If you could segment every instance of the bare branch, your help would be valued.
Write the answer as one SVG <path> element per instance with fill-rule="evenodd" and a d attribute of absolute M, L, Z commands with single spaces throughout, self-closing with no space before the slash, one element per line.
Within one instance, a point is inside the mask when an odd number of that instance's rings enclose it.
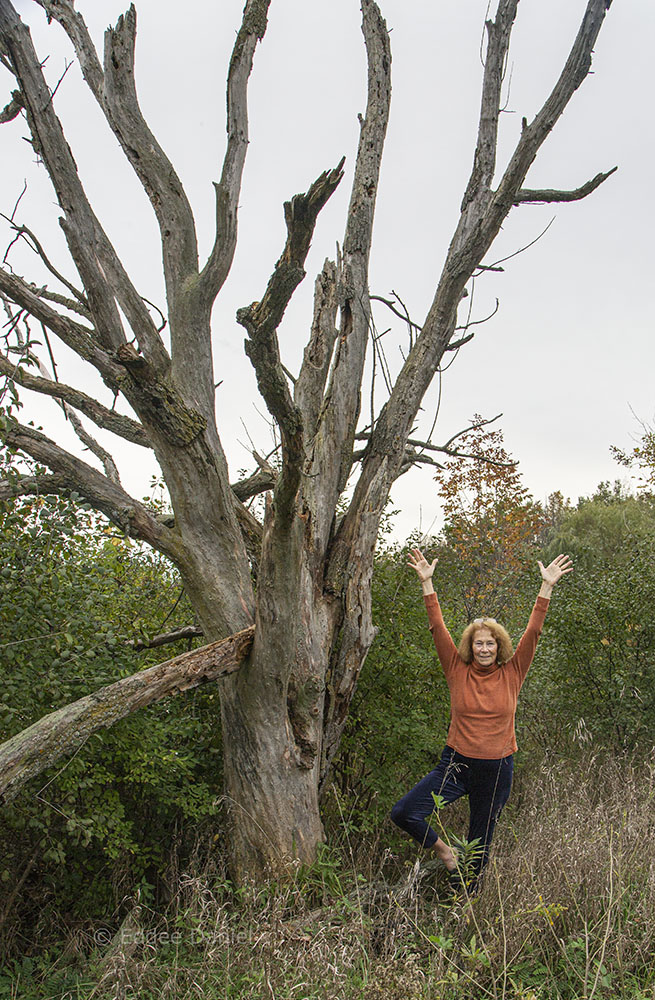
<path fill-rule="evenodd" d="M 13 221 L 13 213 L 11 219 L 0 212 L 0 217 L 5 218 L 19 237 L 23 238 L 28 245 L 41 259 L 51 274 L 67 288 L 74 296 L 77 303 L 73 308 L 86 317 L 90 318 L 87 302 L 83 294 L 72 284 L 55 268 L 35 234 L 27 226 L 19 225 Z M 71 302 L 67 299 L 65 305 Z M 5 262 L 8 257 L 5 253 Z"/>
<path fill-rule="evenodd" d="M 393 301 L 386 299 L 382 296 L 372 295 L 369 297 L 373 301 L 378 301 L 384 304 L 399 318 L 405 322 L 411 331 L 421 332 L 422 327 L 412 321 L 410 316 L 406 308 L 403 303 L 404 312 L 400 312 L 396 307 Z M 455 327 L 455 330 L 468 330 L 473 326 L 477 326 L 489 321 L 498 312 L 500 300 L 496 299 L 495 307 L 489 315 L 480 320 L 468 320 L 465 324 Z M 447 345 L 446 350 L 451 351 L 457 350 L 473 339 L 476 333 L 471 333 Z M 413 340 L 410 338 L 410 350 L 413 345 Z"/>
<path fill-rule="evenodd" d="M 456 341 L 450 343 L 445 349 L 447 351 L 456 351 L 463 346 L 469 342 L 473 339 L 475 335 L 475 331 L 461 338 Z"/>
<path fill-rule="evenodd" d="M 125 339 L 121 320 L 113 295 L 107 285 L 105 273 L 98 260 L 98 238 L 102 231 L 84 193 L 73 158 L 52 105 L 51 94 L 44 77 L 41 64 L 35 52 L 28 29 L 20 20 L 11 4 L 3 2 L 0 6 L 0 38 L 9 56 L 14 74 L 19 82 L 35 150 L 42 158 L 46 166 L 65 216 L 61 222 L 72 254 L 86 290 L 88 301 L 96 322 L 96 327 L 105 347 L 116 348 Z"/>
<path fill-rule="evenodd" d="M 370 301 L 379 301 L 385 305 L 399 318 L 404 322 L 413 330 L 420 333 L 422 327 L 412 321 L 407 311 L 403 313 L 398 310 L 393 302 L 381 296 L 374 295 L 370 295 Z"/>
<path fill-rule="evenodd" d="M 182 282 L 197 272 L 197 247 L 193 215 L 179 177 L 144 120 L 138 101 L 134 77 L 134 55 L 136 32 L 136 12 L 133 4 L 118 20 L 114 28 L 108 28 L 105 35 L 104 71 L 82 15 L 77 12 L 70 0 L 37 0 L 49 16 L 59 22 L 72 42 L 86 81 L 150 199 L 161 230 L 167 286 L 173 294 Z"/>
<path fill-rule="evenodd" d="M 515 200 L 529 168 L 533 162 L 539 149 L 561 115 L 574 93 L 584 80 L 591 67 L 593 48 L 612 0 L 588 0 L 587 7 L 579 30 L 566 63 L 554 88 L 541 109 L 530 124 L 525 123 L 518 144 L 494 196 L 490 214 L 490 223 L 502 213 L 503 218 Z"/>
<path fill-rule="evenodd" d="M 593 178 L 579 187 L 570 191 L 547 189 L 534 190 L 526 189 L 520 189 L 514 200 L 514 205 L 529 203 L 569 202 L 582 199 L 594 191 L 617 170 L 617 166 L 606 172 L 600 172 Z"/>
<path fill-rule="evenodd" d="M 494 308 L 491 313 L 479 320 L 472 320 L 468 318 L 465 324 L 461 325 L 455 327 L 455 331 L 462 330 L 466 331 L 472 326 L 478 326 L 487 322 L 495 316 L 499 308 L 499 301 L 496 297 Z M 449 349 L 454 349 L 455 345 L 451 342 Z"/>
<path fill-rule="evenodd" d="M 531 125 L 526 125 L 498 189 L 482 197 L 483 180 L 489 177 L 490 153 L 480 154 L 486 168 L 478 170 L 479 182 L 469 183 L 461 217 L 450 247 L 445 267 L 421 333 L 397 378 L 393 393 L 378 418 L 351 507 L 354 528 L 360 504 L 370 510 L 374 503 L 368 492 L 374 486 L 379 499 L 386 495 L 378 471 L 385 460 L 400 469 L 404 456 L 404 444 L 421 401 L 456 327 L 456 310 L 467 282 L 479 266 L 512 206 L 527 172 L 541 145 L 571 97 L 589 70 L 592 50 L 609 4 L 608 0 L 588 0 L 587 11 L 558 83 Z M 500 0 L 497 19 L 502 18 L 502 39 L 496 43 L 506 49 L 506 28 L 513 16 L 514 0 Z M 500 80 L 483 91 L 483 106 L 491 92 L 500 96 Z M 501 62 L 496 59 L 496 74 L 502 74 Z M 351 527 L 344 521 L 344 539 Z M 491 132 L 484 126 L 485 143 Z M 466 202 L 475 189 L 480 193 Z M 485 68 L 485 82 L 490 79 Z"/>
<path fill-rule="evenodd" d="M 555 221 L 556 216 L 553 216 L 541 232 L 533 239 L 529 243 L 524 245 L 517 250 L 489 265 L 478 264 L 476 270 L 480 272 L 487 271 L 501 272 L 505 270 L 498 265 L 516 257 L 528 250 L 543 238 Z"/>
<path fill-rule="evenodd" d="M 74 9 L 73 4 L 70 0 L 35 0 L 44 9 L 49 23 L 53 20 L 57 21 L 63 28 L 72 43 L 84 77 L 97 100 L 103 85 L 103 71 L 94 46 L 91 40 L 85 23 L 81 15 Z"/>
<path fill-rule="evenodd" d="M 205 363 L 210 355 L 208 324 L 188 324 L 185 302 L 188 295 L 199 296 L 207 316 L 212 302 L 229 270 L 236 240 L 236 209 L 247 142 L 247 119 L 244 127 L 246 85 L 256 41 L 265 31 L 268 0 L 248 0 L 241 30 L 235 46 L 228 85 L 228 146 L 222 179 L 217 191 L 217 241 L 201 281 L 191 281 L 198 275 L 198 252 L 194 218 L 183 186 L 171 163 L 146 123 L 138 103 L 134 74 L 136 15 L 134 5 L 105 34 L 104 72 L 83 19 L 69 0 L 39 0 L 48 13 L 62 24 L 72 41 L 88 84 L 150 199 L 160 228 L 170 324 L 173 361 L 176 371 L 190 359 L 193 368 Z M 110 262 L 117 287 L 130 295 L 121 304 L 138 336 L 143 353 L 159 372 L 165 370 L 169 360 L 157 332 L 140 299 L 133 292 L 114 255 Z M 206 411 L 210 413 L 210 402 L 206 399 Z"/>
<path fill-rule="evenodd" d="M 117 299 L 137 338 L 144 354 L 159 371 L 167 370 L 170 360 L 148 311 L 128 277 L 113 247 L 90 206 L 77 172 L 77 168 L 54 110 L 51 93 L 44 78 L 41 64 L 34 50 L 28 29 L 21 22 L 10 3 L 0 5 L 0 37 L 9 55 L 12 71 L 19 82 L 35 150 L 43 159 L 64 213 L 60 221 L 79 274 L 82 280 L 99 339 L 106 348 L 115 349 L 126 341 L 121 319 L 116 303 Z M 74 10 L 69 0 L 51 3 L 44 0 L 41 4 L 49 15 L 60 21 L 64 27 L 71 26 L 71 37 L 87 81 L 97 86 L 102 75 L 98 76 L 99 63 L 82 18 Z M 81 55 L 76 46 L 86 38 L 90 48 Z"/>
<path fill-rule="evenodd" d="M 87 449 L 99 459 L 105 471 L 106 476 L 113 482 L 120 485 L 120 478 L 117 466 L 112 456 L 86 429 L 76 412 L 67 401 L 55 396 L 65 415 L 77 436 Z M 48 371 L 46 367 L 39 358 L 30 357 L 31 362 L 36 365 L 41 374 L 41 378 L 33 376 L 23 367 L 12 365 L 14 371 L 6 373 L 13 382 L 17 381 L 14 375 L 26 375 L 34 380 L 32 388 L 37 381 L 41 386 L 58 385 L 56 363 L 46 328 L 42 326 L 43 331 L 52 366 L 52 376 Z M 22 349 L 27 353 L 28 348 L 19 333 L 19 341 Z M 11 366 L 9 359 L 0 357 L 0 361 L 4 361 Z M 95 406 L 99 406 L 95 400 L 89 400 Z M 112 416 L 111 411 L 106 411 Z M 65 387 L 68 391 L 71 387 Z"/>
<path fill-rule="evenodd" d="M 501 418 L 502 412 L 494 417 L 477 421 L 457 432 L 443 445 L 436 445 L 430 441 L 422 441 L 408 437 L 403 468 L 404 472 L 412 464 L 430 464 L 442 468 L 440 464 L 416 451 L 418 449 L 445 454 L 450 457 L 472 459 L 492 465 L 504 467 L 515 467 L 518 463 L 514 461 L 507 462 L 494 459 L 482 455 L 463 452 L 453 446 L 456 440 L 469 432 L 491 424 Z M 372 434 L 365 431 L 356 435 L 356 440 L 369 441 Z M 366 454 L 365 450 L 354 453 L 353 460 L 361 460 Z"/>
<path fill-rule="evenodd" d="M 404 461 L 401 467 L 401 475 L 416 465 L 429 465 L 439 470 L 444 468 L 443 464 L 436 461 L 428 455 L 421 452 L 415 451 L 411 448 L 406 449 Z"/>
<path fill-rule="evenodd" d="M 422 448 L 428 447 L 432 450 L 440 452 L 452 458 L 463 459 L 471 459 L 483 464 L 492 465 L 498 467 L 514 468 L 518 465 L 518 461 L 502 461 L 482 455 L 460 451 L 459 449 L 449 448 L 442 446 L 430 446 L 420 442 L 416 443 Z M 418 464 L 422 463 L 434 465 L 439 468 L 444 468 L 441 464 L 430 459 L 426 456 L 408 449 L 406 453 L 406 459 L 411 458 L 411 464 Z"/>
<path fill-rule="evenodd" d="M 338 266 L 327 259 L 315 281 L 313 318 L 310 337 L 304 352 L 302 365 L 295 387 L 294 399 L 301 411 L 307 439 L 313 438 L 316 428 L 333 351 L 337 335 L 336 317 L 338 305 Z"/>
<path fill-rule="evenodd" d="M 424 464 L 433 466 L 442 470 L 444 466 L 427 455 L 422 454 L 416 451 L 412 448 L 408 447 L 406 450 L 404 460 L 401 469 L 401 475 L 415 465 Z M 362 449 L 357 451 L 353 452 L 352 460 L 353 464 L 362 461 L 366 454 L 366 450 Z"/>
<path fill-rule="evenodd" d="M 366 279 L 371 244 L 374 213 L 380 164 L 388 120 L 390 92 L 391 53 L 386 25 L 375 0 L 362 0 L 362 29 L 366 45 L 368 69 L 368 87 L 366 117 L 360 120 L 361 130 L 343 250 L 345 266 L 357 263 L 357 284 L 355 291 L 368 293 L 367 283 L 362 284 L 362 279 Z"/>
<path fill-rule="evenodd" d="M 271 490 L 275 485 L 277 478 L 277 472 L 267 463 L 259 468 L 259 470 L 248 477 L 236 483 L 231 484 L 231 488 L 238 499 L 243 502 L 264 492 Z"/>
<path fill-rule="evenodd" d="M 33 375 L 22 365 L 18 365 L 7 357 L 0 354 L 0 373 L 25 388 L 60 400 L 81 411 L 99 426 L 135 444 L 145 447 L 152 447 L 143 427 L 137 421 L 107 408 L 80 390 L 51 379 Z"/>
<path fill-rule="evenodd" d="M 63 306 L 68 310 L 74 312 L 83 317 L 90 320 L 92 319 L 89 309 L 81 304 L 76 300 L 50 290 L 46 287 L 39 290 L 39 294 L 41 298 Z"/>
<path fill-rule="evenodd" d="M 42 291 L 18 276 L 0 268 L 0 292 L 51 330 L 69 347 L 83 359 L 90 362 L 113 387 L 117 385 L 122 375 L 121 369 L 112 359 L 109 354 L 98 346 L 93 337 L 94 330 L 77 322 L 53 309 L 44 302 L 41 296 Z"/>
<path fill-rule="evenodd" d="M 80 419 L 73 409 L 69 407 L 67 403 L 62 403 L 65 413 L 73 428 L 77 436 L 87 449 L 99 459 L 109 480 L 115 484 L 120 485 L 120 476 L 113 456 L 86 430 Z"/>
<path fill-rule="evenodd" d="M 12 800 L 26 783 L 65 756 L 70 755 L 98 730 L 108 728 L 121 719 L 169 695 L 191 689 L 207 681 L 212 681 L 237 670 L 248 655 L 253 642 L 255 627 L 251 626 L 231 636 L 138 672 L 101 689 L 44 717 L 0 746 L 0 801 L 6 803 Z"/>
<path fill-rule="evenodd" d="M 165 645 L 180 641 L 202 636 L 204 633 L 201 627 L 196 625 L 182 627 L 170 632 L 155 636 L 147 640 L 130 640 L 127 644 L 133 647 L 134 651 L 139 651 L 151 648 L 158 648 Z"/>
<path fill-rule="evenodd" d="M 486 26 L 488 37 L 483 84 L 478 136 L 472 172 L 461 207 L 461 212 L 465 213 L 470 202 L 485 202 L 493 179 L 495 169 L 498 127 L 502 81 L 512 28 L 519 0 L 500 0 L 495 21 L 487 21 Z"/>
<path fill-rule="evenodd" d="M 104 70 L 104 86 L 100 102 L 109 123 L 149 197 L 160 227 L 164 258 L 164 268 L 170 310 L 175 310 L 181 286 L 198 272 L 198 255 L 195 225 L 191 208 L 182 184 L 171 163 L 146 123 L 138 103 L 134 74 L 134 65 L 136 30 L 136 10 L 132 3 L 127 13 L 119 18 L 114 28 L 108 28 L 105 33 Z"/>
<path fill-rule="evenodd" d="M 25 452 L 38 462 L 48 467 L 53 473 L 54 477 L 28 477 L 27 488 L 33 484 L 35 489 L 41 484 L 57 488 L 53 491 L 59 493 L 65 490 L 78 492 L 94 509 L 99 511 L 129 536 L 143 540 L 179 564 L 183 554 L 180 540 L 177 534 L 164 526 L 145 506 L 127 494 L 122 487 L 80 459 L 67 452 L 35 428 L 24 426 L 13 420 L 5 432 L 5 441 L 11 447 Z M 24 492 L 34 492 L 31 488 Z"/>
<path fill-rule="evenodd" d="M 457 439 L 470 432 L 492 424 L 501 418 L 503 414 L 501 412 L 492 418 L 483 419 L 475 421 L 463 429 L 451 436 L 443 447 L 437 449 L 435 450 L 446 451 L 451 448 L 453 444 Z"/>
<path fill-rule="evenodd" d="M 288 235 L 284 250 L 276 265 L 262 300 L 238 310 L 236 319 L 247 330 L 248 338 L 245 343 L 245 349 L 255 369 L 259 389 L 271 414 L 279 425 L 282 437 L 283 469 L 280 484 L 288 502 L 295 494 L 299 480 L 302 457 L 302 420 L 300 412 L 293 402 L 281 363 L 277 335 L 277 330 L 292 294 L 305 275 L 304 266 L 318 214 L 343 178 L 343 158 L 336 168 L 321 174 L 306 193 L 294 196 L 284 207 Z"/>
<path fill-rule="evenodd" d="M 391 55 L 388 29 L 377 4 L 372 0 L 362 0 L 362 28 L 367 52 L 367 102 L 365 118 L 360 119 L 360 135 L 339 274 L 340 325 L 329 382 L 319 417 L 310 474 L 321 478 L 323 495 L 320 505 L 322 510 L 331 512 L 343 490 L 351 469 L 352 446 L 360 411 L 360 393 L 370 329 L 370 309 L 368 275 L 374 216 L 381 162 L 389 115 L 391 92 Z M 327 545 L 332 527 L 332 513 L 314 524 L 319 548 Z"/>
<path fill-rule="evenodd" d="M 216 236 L 213 248 L 200 277 L 201 294 L 209 302 L 213 301 L 224 283 L 230 270 L 236 249 L 238 201 L 248 142 L 247 88 L 257 42 L 263 38 L 267 25 L 267 16 L 270 0 L 247 0 L 240 29 L 237 35 L 230 63 L 227 84 L 227 129 L 228 141 L 220 182 L 214 185 L 216 194 Z"/>

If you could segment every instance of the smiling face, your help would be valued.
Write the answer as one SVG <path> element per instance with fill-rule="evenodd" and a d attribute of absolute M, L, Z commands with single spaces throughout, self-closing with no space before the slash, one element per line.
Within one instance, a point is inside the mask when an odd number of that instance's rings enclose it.
<path fill-rule="evenodd" d="M 481 627 L 474 632 L 472 640 L 472 650 L 474 663 L 480 667 L 490 667 L 495 663 L 498 650 L 498 644 L 491 631 L 485 627 Z"/>

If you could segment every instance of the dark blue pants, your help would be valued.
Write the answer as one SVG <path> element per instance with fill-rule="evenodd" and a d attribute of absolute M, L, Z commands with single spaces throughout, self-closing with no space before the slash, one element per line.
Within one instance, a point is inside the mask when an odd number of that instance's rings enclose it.
<path fill-rule="evenodd" d="M 481 851 L 473 865 L 477 873 L 481 872 L 486 862 L 497 819 L 509 797 L 513 773 L 513 756 L 497 759 L 480 759 L 465 757 L 446 745 L 438 765 L 391 808 L 391 819 L 424 847 L 431 849 L 439 835 L 426 821 L 435 815 L 433 792 L 448 804 L 465 795 L 469 796 L 470 816 L 468 842 L 479 839 Z"/>

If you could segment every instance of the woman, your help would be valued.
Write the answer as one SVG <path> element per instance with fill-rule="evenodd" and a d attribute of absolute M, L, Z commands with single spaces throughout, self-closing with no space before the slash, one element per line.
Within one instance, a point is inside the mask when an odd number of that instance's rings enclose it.
<path fill-rule="evenodd" d="M 429 564 L 419 549 L 412 549 L 408 563 L 416 572 L 421 583 L 430 627 L 439 659 L 450 690 L 451 719 L 447 742 L 438 765 L 396 804 L 391 811 L 391 819 L 423 846 L 433 850 L 451 874 L 451 883 L 455 888 L 461 885 L 455 852 L 428 824 L 435 811 L 433 792 L 446 804 L 468 794 L 470 810 L 469 842 L 478 841 L 477 857 L 471 863 L 473 883 L 484 868 L 497 819 L 510 794 L 513 771 L 513 753 L 517 750 L 514 723 L 518 695 L 532 661 L 553 588 L 562 577 L 573 570 L 571 559 L 561 554 L 546 568 L 539 562 L 542 582 L 528 625 L 514 653 L 508 632 L 492 618 L 479 618 L 467 626 L 457 648 L 446 628 L 432 581 L 436 560 Z"/>

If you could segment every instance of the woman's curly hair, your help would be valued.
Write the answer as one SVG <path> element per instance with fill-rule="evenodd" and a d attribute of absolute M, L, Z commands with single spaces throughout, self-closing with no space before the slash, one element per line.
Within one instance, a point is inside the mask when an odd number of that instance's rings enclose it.
<path fill-rule="evenodd" d="M 511 638 L 505 628 L 492 618 L 483 617 L 476 619 L 465 628 L 458 647 L 458 655 L 469 665 L 473 660 L 472 642 L 475 632 L 483 628 L 489 629 L 497 643 L 497 661 L 499 665 L 506 663 L 512 656 L 514 651 Z"/>

